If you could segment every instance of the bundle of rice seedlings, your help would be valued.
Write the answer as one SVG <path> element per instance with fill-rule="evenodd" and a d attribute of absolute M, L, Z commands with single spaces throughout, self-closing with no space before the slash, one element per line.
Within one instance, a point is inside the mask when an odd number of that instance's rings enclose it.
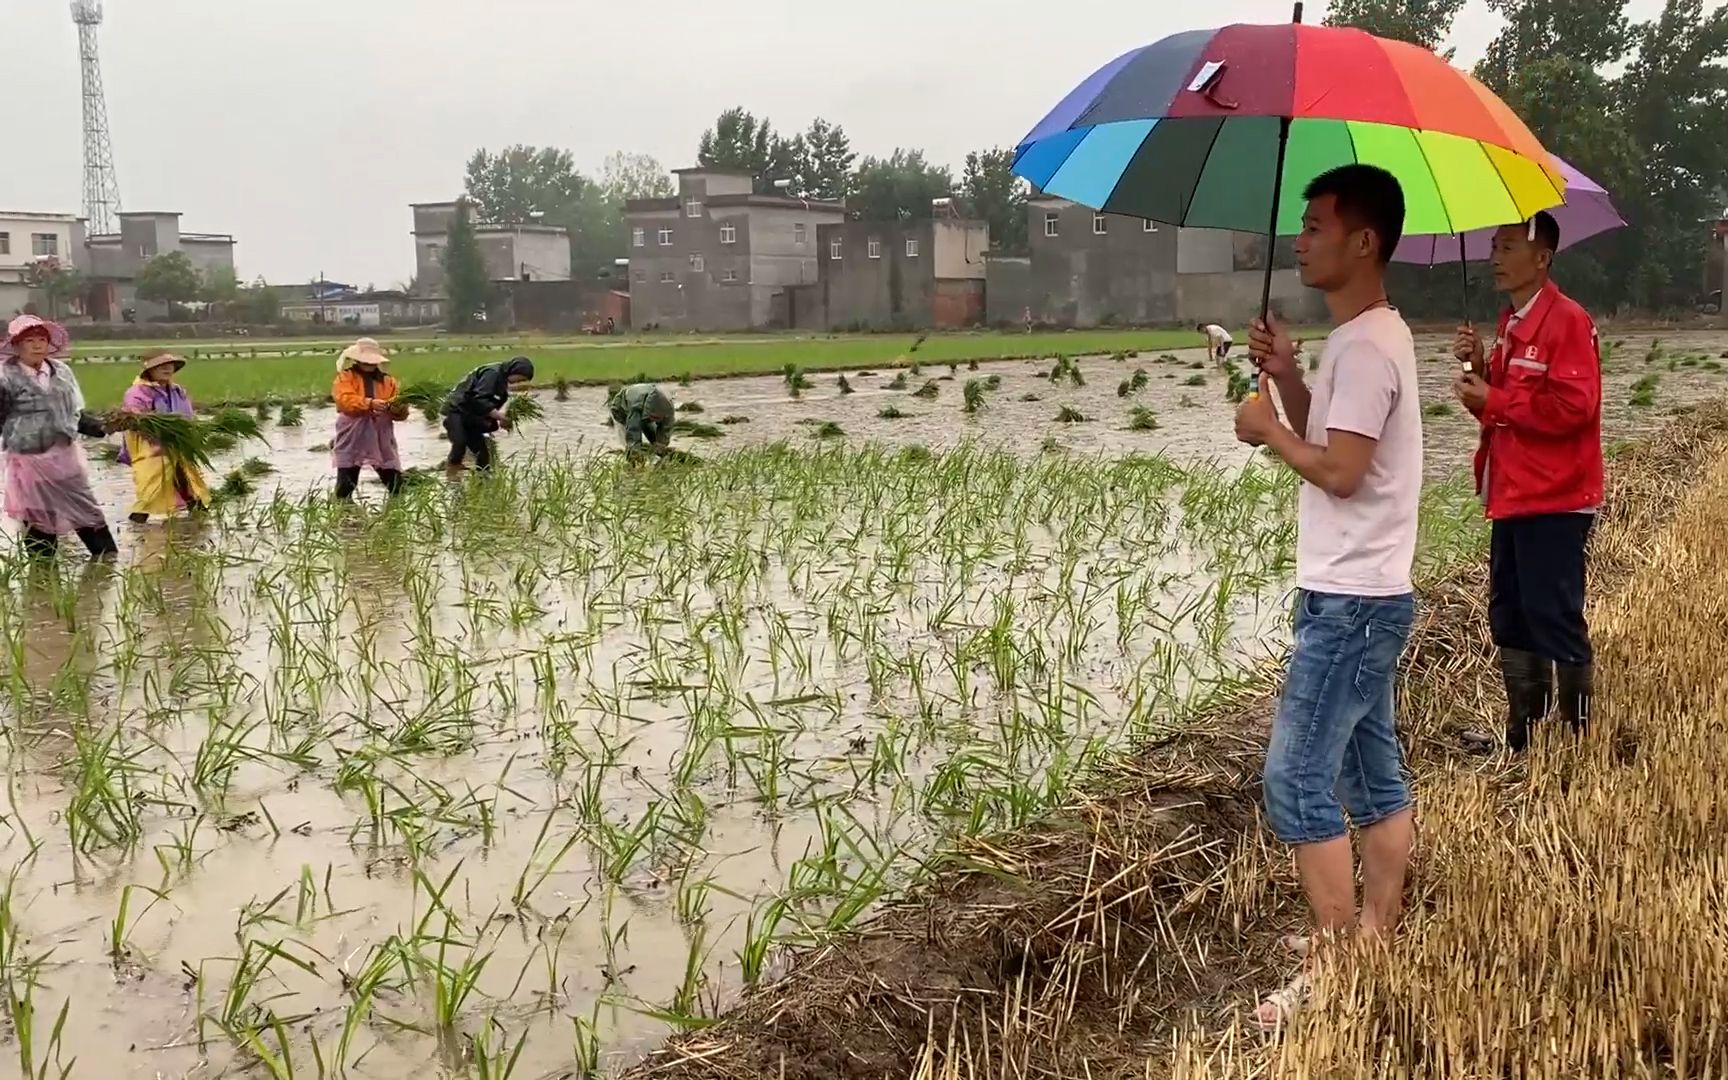
<path fill-rule="evenodd" d="M 932 379 L 926 381 L 920 388 L 912 393 L 912 396 L 920 399 L 931 400 L 937 398 L 939 391 L 939 385 L 936 380 Z"/>
<path fill-rule="evenodd" d="M 1000 388 L 1002 383 L 1002 377 L 996 374 L 992 374 L 984 379 L 985 389 L 994 391 Z"/>
<path fill-rule="evenodd" d="M 304 416 L 304 411 L 301 405 L 294 403 L 284 403 L 279 410 L 277 422 L 280 427 L 298 427 L 302 425 Z"/>
<path fill-rule="evenodd" d="M 687 387 L 691 385 L 693 381 L 693 374 L 689 371 L 685 371 L 676 378 L 679 385 Z"/>
<path fill-rule="evenodd" d="M 728 426 L 749 423 L 751 418 L 741 415 L 729 415 L 722 417 L 719 421 L 719 425 Z"/>
<path fill-rule="evenodd" d="M 1033 393 L 1025 393 L 1018 400 L 1025 403 L 1038 402 L 1042 400 L 1040 395 Z"/>
<path fill-rule="evenodd" d="M 1158 430 L 1159 424 L 1155 412 L 1150 408 L 1143 406 L 1135 406 L 1131 412 L 1128 427 L 1130 431 L 1144 432 Z"/>
<path fill-rule="evenodd" d="M 569 394 L 571 383 L 567 378 L 561 376 L 554 380 L 554 399 L 561 402 L 569 400 Z"/>
<path fill-rule="evenodd" d="M 947 364 L 950 375 L 957 374 L 958 368 L 958 363 L 952 361 Z"/>
<path fill-rule="evenodd" d="M 271 419 L 271 404 L 268 402 L 260 402 L 255 405 L 255 416 L 260 423 L 267 422 Z"/>
<path fill-rule="evenodd" d="M 1040 453 L 1048 453 L 1061 452 L 1065 449 L 1061 443 L 1053 436 L 1047 436 L 1040 442 Z"/>
<path fill-rule="evenodd" d="M 1227 369 L 1226 399 L 1233 404 L 1242 402 L 1253 391 L 1255 386 L 1254 379 L 1240 372 L 1234 365 L 1230 365 Z"/>
<path fill-rule="evenodd" d="M 1662 339 L 1655 339 L 1647 351 L 1644 362 L 1647 366 L 1653 364 L 1662 359 L 1663 355 Z"/>
<path fill-rule="evenodd" d="M 901 419 L 905 418 L 909 415 L 895 406 L 891 404 L 884 407 L 876 413 L 877 418 L 888 420 Z"/>
<path fill-rule="evenodd" d="M 271 474 L 276 471 L 275 467 L 266 460 L 256 457 L 252 457 L 245 460 L 237 471 L 246 478 L 257 478 Z"/>
<path fill-rule="evenodd" d="M 1641 378 L 1633 384 L 1630 404 L 1634 407 L 1649 407 L 1655 405 L 1655 396 L 1657 387 L 1660 381 L 1660 375 L 1650 374 Z"/>
<path fill-rule="evenodd" d="M 893 390 L 906 390 L 908 383 L 907 372 L 900 372 L 895 377 L 888 385 L 886 389 Z"/>
<path fill-rule="evenodd" d="M 236 469 L 229 472 L 214 493 L 215 498 L 220 501 L 241 498 L 253 493 L 255 486 L 242 469 Z"/>
<path fill-rule="evenodd" d="M 420 381 L 400 387 L 395 400 L 410 407 L 419 409 L 427 421 L 437 420 L 450 393 L 450 388 L 442 384 L 430 381 Z"/>
<path fill-rule="evenodd" d="M 1070 363 L 1068 373 L 1072 386 L 1077 388 L 1086 386 L 1086 382 L 1082 373 L 1078 365 Z"/>
<path fill-rule="evenodd" d="M 1130 379 L 1124 379 L 1119 382 L 1116 393 L 1119 398 L 1126 398 L 1132 391 L 1132 384 Z"/>
<path fill-rule="evenodd" d="M 238 439 L 256 439 L 262 441 L 264 437 L 257 418 L 241 409 L 227 408 L 217 413 L 209 422 L 213 429 Z"/>
<path fill-rule="evenodd" d="M 102 442 L 97 444 L 91 452 L 92 456 L 101 462 L 112 463 L 117 462 L 121 447 L 114 443 L 108 442 Z"/>
<path fill-rule="evenodd" d="M 673 429 L 674 433 L 694 438 L 711 439 L 722 437 L 724 433 L 720 427 L 693 420 L 679 420 L 674 422 Z"/>
<path fill-rule="evenodd" d="M 1089 422 L 1089 418 L 1073 407 L 1064 405 L 1060 407 L 1055 417 L 1057 422 L 1066 423 L 1076 423 Z"/>
<path fill-rule="evenodd" d="M 1178 406 L 1184 408 L 1193 408 L 1198 407 L 1198 403 L 1191 397 L 1187 395 L 1182 395 L 1178 402 Z"/>
<path fill-rule="evenodd" d="M 973 359 L 968 362 L 968 371 L 977 371 L 980 367 L 979 362 L 977 359 Z"/>
<path fill-rule="evenodd" d="M 855 392 L 853 388 L 845 375 L 842 374 L 838 376 L 837 382 L 838 390 L 841 395 L 848 395 Z"/>
<path fill-rule="evenodd" d="M 676 408 L 676 412 L 688 414 L 700 414 L 705 412 L 705 408 L 698 401 L 690 401 L 679 404 Z"/>
<path fill-rule="evenodd" d="M 518 426 L 523 423 L 541 420 L 544 416 L 544 409 L 537 399 L 527 394 L 514 394 L 509 397 L 505 409 L 506 418 L 512 427 Z"/>
<path fill-rule="evenodd" d="M 1206 380 L 1204 374 L 1195 374 L 1188 377 L 1183 381 L 1182 385 L 1192 387 L 1198 387 L 1206 385 Z"/>
<path fill-rule="evenodd" d="M 982 381 L 977 379 L 969 379 L 965 384 L 963 390 L 963 412 L 970 414 L 975 413 L 985 405 L 984 388 Z"/>
<path fill-rule="evenodd" d="M 1137 392 L 1149 384 L 1150 378 L 1149 372 L 1142 368 L 1137 368 L 1129 380 L 1132 391 Z"/>
<path fill-rule="evenodd" d="M 835 422 L 825 420 L 816 425 L 812 432 L 812 437 L 818 439 L 828 439 L 844 437 L 845 433 L 841 426 Z"/>
<path fill-rule="evenodd" d="M 809 379 L 796 365 L 786 364 L 783 370 L 783 379 L 791 395 L 796 398 L 804 389 L 810 389 L 813 385 Z"/>
<path fill-rule="evenodd" d="M 256 419 L 242 410 L 228 409 L 209 421 L 200 421 L 172 414 L 156 413 L 137 414 L 125 413 L 110 414 L 108 423 L 111 431 L 135 431 L 159 446 L 170 460 L 203 468 L 209 466 L 213 455 L 234 447 L 243 438 L 262 438 Z"/>

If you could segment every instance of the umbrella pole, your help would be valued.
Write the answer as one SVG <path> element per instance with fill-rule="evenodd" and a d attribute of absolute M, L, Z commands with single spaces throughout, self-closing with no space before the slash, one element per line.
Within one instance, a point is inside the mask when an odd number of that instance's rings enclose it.
<path fill-rule="evenodd" d="M 1455 234 L 1459 244 L 1459 261 L 1461 285 L 1462 290 L 1461 297 L 1464 322 L 1468 325 L 1470 318 L 1469 281 L 1465 247 L 1465 240 L 1462 234 Z"/>
<path fill-rule="evenodd" d="M 1268 323 L 1270 312 L 1270 297 L 1276 258 L 1277 227 L 1280 214 L 1283 176 L 1292 119 L 1285 115 L 1281 119 L 1267 236 L 1268 244 L 1264 274 L 1260 318 L 1263 324 Z M 1305 5 L 1299 0 L 1293 5 L 1292 24 L 1301 24 Z M 1250 396 L 1251 400 L 1257 398 L 1262 388 L 1263 374 L 1257 370 Z"/>

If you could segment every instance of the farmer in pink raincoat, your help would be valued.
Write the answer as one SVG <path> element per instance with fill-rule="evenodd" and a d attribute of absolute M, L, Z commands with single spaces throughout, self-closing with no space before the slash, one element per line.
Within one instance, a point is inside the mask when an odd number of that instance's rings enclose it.
<path fill-rule="evenodd" d="M 337 475 L 335 494 L 338 499 L 351 500 L 363 467 L 371 466 L 389 493 L 396 494 L 403 482 L 394 424 L 408 415 L 406 408 L 395 401 L 399 389 L 397 380 L 384 371 L 389 359 L 375 339 L 361 338 L 340 354 L 332 395 L 338 412 L 332 449 Z"/>
<path fill-rule="evenodd" d="M 34 557 L 53 557 L 61 534 L 75 532 L 94 558 L 108 558 L 119 550 L 91 487 L 80 436 L 100 438 L 108 433 L 101 420 L 86 410 L 84 399 L 71 366 L 64 359 L 70 339 L 64 327 L 31 314 L 12 319 L 0 348 L 0 445 L 5 461 L 4 512 L 23 526 L 25 552 Z"/>

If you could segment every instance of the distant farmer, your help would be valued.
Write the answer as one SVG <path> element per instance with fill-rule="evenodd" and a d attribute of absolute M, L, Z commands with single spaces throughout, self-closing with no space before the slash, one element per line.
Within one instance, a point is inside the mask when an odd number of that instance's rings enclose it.
<path fill-rule="evenodd" d="M 1508 704 L 1505 739 L 1513 753 L 1527 748 L 1530 726 L 1546 718 L 1552 704 L 1557 667 L 1559 713 L 1577 734 L 1587 728 L 1592 694 L 1593 650 L 1585 617 L 1586 549 L 1605 484 L 1601 439 L 1601 372 L 1597 331 L 1589 314 L 1553 284 L 1549 276 L 1561 234 L 1553 216 L 1541 211 L 1527 224 L 1502 227 L 1495 236 L 1492 258 L 1497 288 L 1509 294 L 1510 305 L 1500 320 L 1496 347 L 1484 363 L 1484 347 L 1473 325 L 1459 328 L 1454 354 L 1471 368 L 1455 378 L 1455 393 L 1482 426 L 1475 466 L 1477 486 L 1491 524 L 1489 622 L 1500 657 Z M 1493 748 L 1494 740 L 1483 733 L 1471 733 L 1466 740 L 1479 749 Z"/>
<path fill-rule="evenodd" d="M 53 557 L 61 534 L 75 532 L 95 559 L 113 556 L 119 550 L 91 487 L 79 435 L 100 438 L 108 432 L 101 421 L 85 409 L 83 396 L 70 363 L 52 357 L 66 355 L 70 338 L 62 325 L 24 314 L 12 320 L 0 345 L 0 448 L 5 451 L 4 513 L 24 526 L 23 546 L 29 557 Z"/>
<path fill-rule="evenodd" d="M 1267 820 L 1279 840 L 1294 846 L 1297 869 L 1319 938 L 1357 931 L 1364 937 L 1388 936 L 1401 915 L 1405 874 L 1414 832 L 1413 797 L 1404 777 L 1394 711 L 1394 678 L 1416 612 L 1411 578 L 1424 462 L 1415 352 L 1409 327 L 1387 299 L 1385 267 L 1402 234 L 1405 206 L 1398 180 L 1377 167 L 1353 163 L 1320 175 L 1305 191 L 1307 205 L 1296 249 L 1304 284 L 1322 291 L 1333 322 L 1312 387 L 1306 385 L 1293 340 L 1276 319 L 1253 324 L 1250 354 L 1275 387 L 1289 424 L 1280 421 L 1268 392 L 1242 403 L 1234 425 L 1240 441 L 1268 448 L 1300 475 L 1294 643 L 1267 754 L 1263 785 Z M 1265 1000 L 1255 1014 L 1261 1027 L 1276 1028 L 1308 997 L 1311 969 Z M 1363 889 L 1358 918 L 1347 814 L 1360 835 Z"/>
<path fill-rule="evenodd" d="M 483 366 L 474 370 L 454 387 L 444 406 L 445 428 L 451 444 L 446 466 L 453 476 L 464 470 L 467 456 L 473 454 L 476 469 L 488 471 L 493 463 L 489 435 L 501 429 L 508 429 L 510 424 L 505 408 L 512 388 L 527 385 L 534 377 L 534 366 L 527 356 L 517 356 L 505 362 Z"/>
<path fill-rule="evenodd" d="M 375 339 L 363 337 L 340 353 L 332 393 L 337 412 L 332 454 L 336 472 L 335 498 L 352 500 L 363 467 L 372 467 L 389 494 L 396 494 L 402 486 L 402 469 L 395 431 L 396 422 L 407 417 L 407 410 L 396 402 L 398 381 L 384 370 L 391 360 Z"/>
<path fill-rule="evenodd" d="M 673 402 L 653 383 L 636 383 L 624 387 L 608 402 L 613 423 L 619 426 L 626 449 L 633 453 L 650 450 L 659 455 L 669 450 L 675 416 Z"/>
<path fill-rule="evenodd" d="M 1216 363 L 1223 364 L 1228 358 L 1229 352 L 1233 345 L 1233 336 L 1219 324 L 1200 324 L 1195 328 L 1207 338 L 1210 357 Z"/>
<path fill-rule="evenodd" d="M 209 490 L 200 469 L 194 463 L 170 458 L 157 443 L 135 431 L 127 431 L 118 461 L 130 465 L 136 496 L 128 518 L 135 524 L 146 524 L 152 514 L 166 518 L 178 510 L 201 509 L 209 504 Z M 122 400 L 122 410 L 133 414 L 165 413 L 192 419 L 195 413 L 187 391 L 175 382 L 175 376 L 188 361 L 169 352 L 157 351 L 144 356 L 139 375 Z"/>

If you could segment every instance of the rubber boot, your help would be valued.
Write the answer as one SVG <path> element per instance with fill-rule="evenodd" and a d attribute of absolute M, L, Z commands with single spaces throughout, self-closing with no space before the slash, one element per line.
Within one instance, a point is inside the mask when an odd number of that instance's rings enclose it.
<path fill-rule="evenodd" d="M 1508 702 L 1506 741 L 1508 748 L 1515 753 L 1523 753 L 1528 746 L 1531 725 L 1546 719 L 1552 703 L 1554 679 L 1554 669 L 1551 661 L 1522 650 L 1502 649 L 1500 654 L 1502 671 Z"/>
<path fill-rule="evenodd" d="M 23 536 L 23 547 L 27 556 L 33 559 L 50 559 L 56 556 L 59 544 L 58 537 L 54 534 L 44 532 L 33 527 L 26 527 Z"/>
<path fill-rule="evenodd" d="M 77 530 L 77 534 L 83 542 L 93 559 L 112 558 L 118 554 L 118 546 L 109 528 L 104 526 L 84 528 Z"/>
<path fill-rule="evenodd" d="M 1560 714 L 1567 722 L 1575 734 L 1582 737 L 1588 729 L 1591 711 L 1593 691 L 1593 666 L 1589 664 L 1581 665 L 1560 664 L 1558 668 L 1558 702 Z"/>

